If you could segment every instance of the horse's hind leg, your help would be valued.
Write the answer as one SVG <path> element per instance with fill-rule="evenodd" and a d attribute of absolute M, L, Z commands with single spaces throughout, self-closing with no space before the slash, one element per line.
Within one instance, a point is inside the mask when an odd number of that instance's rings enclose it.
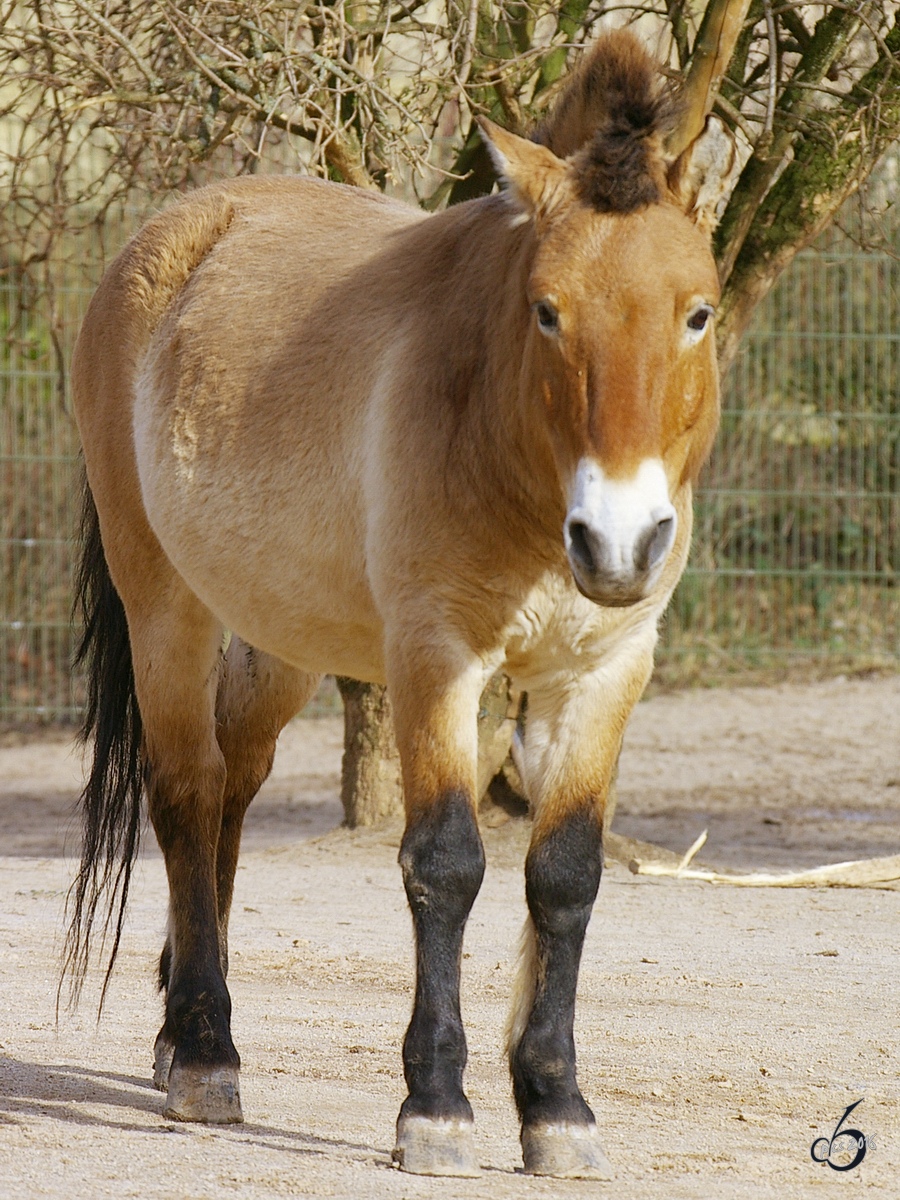
<path fill-rule="evenodd" d="M 225 758 L 227 775 L 217 859 L 218 917 L 223 968 L 227 973 L 227 930 L 243 822 L 246 810 L 271 771 L 278 734 L 315 694 L 322 677 L 297 670 L 233 636 L 226 655 L 216 703 L 217 739 Z"/>
<path fill-rule="evenodd" d="M 271 770 L 277 738 L 282 728 L 311 699 L 322 677 L 304 673 L 250 646 L 234 635 L 222 662 L 216 701 L 216 738 L 225 760 L 226 777 L 216 858 L 216 883 L 219 954 L 223 975 L 228 975 L 228 924 L 244 816 L 250 804 Z M 154 1082 L 162 1091 L 167 1089 L 175 1042 L 167 1017 L 154 1048 Z M 166 991 L 169 986 L 172 960 L 172 938 L 167 940 L 160 959 L 160 986 Z"/>
<path fill-rule="evenodd" d="M 170 892 L 169 923 L 170 956 L 165 1025 L 174 1048 L 168 1080 L 167 1117 L 184 1120 L 226 1123 L 242 1120 L 238 1084 L 239 1058 L 230 1034 L 231 1005 L 222 968 L 219 946 L 216 865 L 226 778 L 225 761 L 215 735 L 215 703 L 222 632 L 220 624 L 170 569 L 164 579 L 145 586 L 142 599 L 127 605 L 136 687 L 143 721 L 146 786 L 149 815 L 165 860 Z"/>

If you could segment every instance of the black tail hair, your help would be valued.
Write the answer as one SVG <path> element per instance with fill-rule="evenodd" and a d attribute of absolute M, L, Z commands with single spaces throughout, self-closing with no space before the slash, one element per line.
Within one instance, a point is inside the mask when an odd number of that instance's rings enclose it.
<path fill-rule="evenodd" d="M 90 959 L 92 927 L 99 908 L 105 908 L 101 953 L 112 930 L 113 940 L 98 1009 L 102 1009 L 120 943 L 131 876 L 140 843 L 144 769 L 142 751 L 142 723 L 136 694 L 126 612 L 111 577 L 104 552 L 96 506 L 85 474 L 81 529 L 81 555 L 77 577 L 74 616 L 83 619 L 83 632 L 74 659 L 75 667 L 87 667 L 87 701 L 79 737 L 83 744 L 94 741 L 92 767 L 80 799 L 83 836 L 81 866 L 69 892 L 66 908 L 71 917 L 65 946 L 60 991 L 67 975 L 70 980 L 69 1006 L 74 1007 L 78 1002 Z"/>

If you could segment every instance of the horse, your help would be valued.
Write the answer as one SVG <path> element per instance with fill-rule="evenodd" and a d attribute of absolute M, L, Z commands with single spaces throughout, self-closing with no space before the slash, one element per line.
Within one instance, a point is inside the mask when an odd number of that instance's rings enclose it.
<path fill-rule="evenodd" d="M 684 568 L 690 541 L 692 488 L 718 426 L 718 385 L 713 316 L 720 291 L 710 237 L 735 156 L 729 133 L 715 117 L 673 163 L 664 150 L 672 105 L 652 57 L 630 33 L 600 39 L 531 139 L 480 122 L 502 190 L 431 215 L 379 195 L 308 177 L 247 177 L 203 187 L 151 218 L 111 265 L 91 302 L 73 355 L 72 380 L 87 481 L 79 582 L 88 688 L 84 733 L 95 745 L 82 800 L 83 858 L 73 889 L 66 964 L 78 986 L 89 960 L 92 921 L 104 910 L 116 958 L 144 800 L 165 861 L 170 894 L 168 932 L 158 968 L 166 1015 L 155 1044 L 154 1083 L 166 1093 L 165 1118 L 214 1123 L 240 1122 L 239 1056 L 231 1037 L 227 931 L 243 815 L 270 770 L 279 730 L 308 702 L 324 672 L 388 684 L 402 765 L 405 823 L 399 858 L 416 940 L 416 996 L 402 1051 L 408 1094 L 398 1115 L 394 1161 L 413 1175 L 476 1175 L 473 1110 L 462 1086 L 467 1052 L 458 999 L 463 931 L 486 866 L 475 810 L 478 701 L 486 680 L 502 668 L 529 697 L 521 767 L 534 818 L 524 869 L 528 914 L 507 1042 L 525 1172 L 562 1177 L 611 1177 L 592 1112 L 577 1086 L 573 1022 L 581 948 L 601 877 L 603 813 L 626 722 L 650 677 L 658 621 Z"/>

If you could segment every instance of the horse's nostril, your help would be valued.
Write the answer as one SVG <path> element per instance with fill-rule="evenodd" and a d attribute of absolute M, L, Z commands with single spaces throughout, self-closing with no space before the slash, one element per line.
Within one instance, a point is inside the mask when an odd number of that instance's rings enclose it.
<path fill-rule="evenodd" d="M 587 572 L 593 573 L 597 565 L 589 543 L 587 526 L 583 523 L 578 521 L 571 521 L 568 528 L 570 543 L 570 553 Z"/>
<path fill-rule="evenodd" d="M 653 526 L 648 529 L 635 545 L 634 560 L 636 568 L 642 572 L 650 569 L 663 558 L 670 548 L 674 532 L 674 517 L 668 516 L 661 519 Z"/>
<path fill-rule="evenodd" d="M 657 523 L 656 532 L 650 546 L 650 559 L 651 563 L 668 550 L 674 531 L 674 518 L 670 516 L 662 519 Z"/>

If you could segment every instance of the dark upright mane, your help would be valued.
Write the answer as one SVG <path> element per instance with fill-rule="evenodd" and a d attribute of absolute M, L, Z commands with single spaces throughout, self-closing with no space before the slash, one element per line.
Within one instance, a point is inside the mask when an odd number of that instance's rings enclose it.
<path fill-rule="evenodd" d="M 628 213 L 660 200 L 665 182 L 661 137 L 672 117 L 672 100 L 661 85 L 656 63 L 634 35 L 623 29 L 605 35 L 596 45 L 567 84 L 548 119 L 533 133 L 534 140 L 546 146 L 560 158 L 574 157 L 579 190 L 582 199 L 598 211 Z"/>

